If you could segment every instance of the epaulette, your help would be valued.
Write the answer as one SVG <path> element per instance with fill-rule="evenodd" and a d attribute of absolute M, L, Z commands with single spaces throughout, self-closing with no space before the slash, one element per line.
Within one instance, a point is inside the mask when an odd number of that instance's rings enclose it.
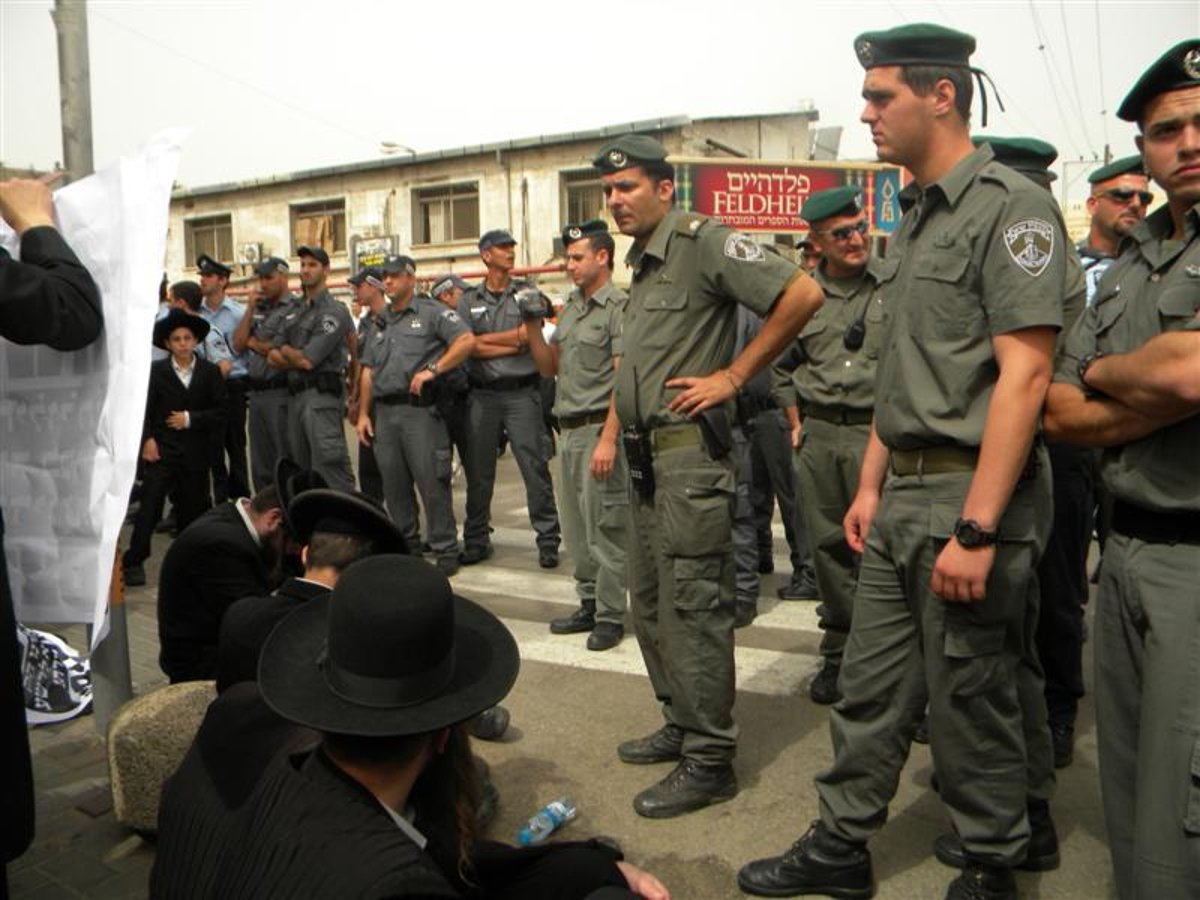
<path fill-rule="evenodd" d="M 702 214 L 690 212 L 679 214 L 679 216 L 675 224 L 675 231 L 679 234 L 691 237 L 696 237 L 710 219 Z"/>

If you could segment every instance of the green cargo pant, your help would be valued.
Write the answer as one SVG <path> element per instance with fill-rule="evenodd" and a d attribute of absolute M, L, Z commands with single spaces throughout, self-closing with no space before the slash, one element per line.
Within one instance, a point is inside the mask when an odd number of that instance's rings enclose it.
<path fill-rule="evenodd" d="M 883 823 L 927 699 L 934 761 L 941 780 L 941 795 L 969 856 L 994 865 L 1012 866 L 1024 860 L 1030 832 L 1027 809 L 1032 762 L 1049 758 L 1049 738 L 1037 667 L 1030 667 L 1037 615 L 1036 563 L 1047 541 L 1052 500 L 1047 459 L 1042 449 L 1039 473 L 1017 487 L 999 526 L 1000 537 L 984 600 L 973 604 L 945 602 L 932 593 L 930 582 L 935 559 L 950 537 L 972 476 L 970 472 L 889 478 L 864 552 L 850 633 L 839 678 L 844 699 L 831 710 L 831 729 L 835 753 L 834 768 L 816 778 L 823 822 L 832 832 L 850 841 L 865 842 Z"/>
<path fill-rule="evenodd" d="M 699 445 L 660 451 L 654 458 L 655 495 L 649 502 L 632 493 L 627 565 L 630 601 L 636 634 L 655 695 L 661 702 L 665 719 L 684 730 L 683 756 L 705 764 L 727 763 L 735 756 L 737 732 L 732 715 L 735 693 L 734 640 L 734 566 L 731 534 L 735 481 L 732 458 L 712 461 Z"/>

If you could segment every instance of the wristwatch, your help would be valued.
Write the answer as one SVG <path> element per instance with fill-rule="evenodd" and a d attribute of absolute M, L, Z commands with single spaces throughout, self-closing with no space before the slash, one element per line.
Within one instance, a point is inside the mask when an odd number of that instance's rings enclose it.
<path fill-rule="evenodd" d="M 1102 351 L 1096 351 L 1086 355 L 1080 359 L 1077 369 L 1077 373 L 1081 383 L 1086 387 L 1086 374 L 1090 366 L 1105 355 Z"/>
<path fill-rule="evenodd" d="M 435 378 L 439 373 L 439 368 L 437 362 L 429 362 L 425 367 Z"/>
<path fill-rule="evenodd" d="M 954 525 L 953 534 L 955 538 L 962 547 L 972 549 L 988 546 L 995 544 L 998 536 L 996 531 L 989 532 L 984 530 L 976 520 L 959 518 Z"/>

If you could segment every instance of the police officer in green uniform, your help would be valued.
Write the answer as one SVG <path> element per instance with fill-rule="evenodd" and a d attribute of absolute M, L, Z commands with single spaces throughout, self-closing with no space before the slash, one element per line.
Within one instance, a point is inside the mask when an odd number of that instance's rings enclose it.
<path fill-rule="evenodd" d="M 447 431 L 434 402 L 437 378 L 469 359 L 476 340 L 456 312 L 427 297 L 415 295 L 415 263 L 409 256 L 391 255 L 383 262 L 384 287 L 391 305 L 385 313 L 386 327 L 375 332 L 363 349 L 358 434 L 362 443 L 374 443 L 390 514 L 405 537 L 418 533 L 417 510 L 411 499 L 414 483 L 425 508 L 428 540 L 440 569 L 448 576 L 457 573 L 459 551 L 451 495 L 451 450 Z"/>
<path fill-rule="evenodd" d="M 634 798 L 634 810 L 645 817 L 668 818 L 734 797 L 738 787 L 732 767 L 738 733 L 732 715 L 735 690 L 733 643 L 734 606 L 731 522 L 735 480 L 730 421 L 733 396 L 790 342 L 821 302 L 820 289 L 790 262 L 713 220 L 674 209 L 674 170 L 662 145 L 648 136 L 626 135 L 603 146 L 592 162 L 600 171 L 608 206 L 620 231 L 635 240 L 626 260 L 633 274 L 624 324 L 624 358 L 617 371 L 615 401 L 630 469 L 631 513 L 627 565 L 630 600 L 638 642 L 666 723 L 650 736 L 622 743 L 617 752 L 625 763 L 678 762 L 672 773 Z M 767 317 L 761 333 L 734 359 L 736 305 L 740 303 Z"/>
<path fill-rule="evenodd" d="M 552 620 L 549 630 L 558 634 L 588 632 L 587 649 L 600 652 L 616 646 L 623 638 L 626 601 L 625 555 L 628 509 L 628 483 L 623 451 L 618 442 L 620 428 L 612 401 L 613 382 L 622 352 L 621 324 L 627 295 L 612 284 L 614 242 L 604 221 L 594 220 L 578 225 L 570 224 L 561 231 L 567 271 L 575 286 L 558 317 L 554 333 L 547 343 L 540 326 L 547 311 L 540 295 L 531 292 L 520 300 L 528 319 L 529 350 L 542 376 L 557 377 L 553 411 L 560 429 L 558 455 L 560 463 L 559 509 L 567 548 L 576 565 L 574 574 L 580 606 L 572 615 Z"/>
<path fill-rule="evenodd" d="M 293 457 L 301 467 L 317 471 L 331 488 L 351 492 L 355 489 L 342 423 L 344 400 L 344 378 L 349 360 L 348 337 L 355 328 L 348 310 L 329 293 L 326 287 L 329 269 L 329 256 L 323 248 L 303 246 L 296 252 L 301 261 L 300 278 L 304 293 L 295 310 L 287 312 L 282 333 L 274 339 L 275 346 L 268 355 L 268 362 L 280 369 L 286 369 L 290 397 L 288 409 L 289 441 Z"/>
<path fill-rule="evenodd" d="M 259 291 L 249 294 L 245 312 L 232 337 L 234 349 L 238 352 L 248 351 L 248 429 L 251 479 L 257 492 L 272 482 L 274 466 L 280 458 L 291 457 L 288 436 L 288 394 L 286 372 L 268 362 L 268 356 L 276 337 L 281 335 L 289 313 L 296 313 L 296 305 L 289 291 L 289 266 L 286 260 L 272 256 L 261 261 L 254 270 L 259 279 Z"/>
<path fill-rule="evenodd" d="M 968 135 L 974 38 L 938 25 L 914 24 L 858 36 L 854 48 L 865 70 L 863 112 L 881 159 L 905 165 L 913 173 L 905 214 L 878 275 L 885 302 L 872 431 L 845 527 L 848 543 L 863 555 L 840 679 L 843 699 L 830 710 L 835 763 L 816 779 L 821 817 L 786 853 L 743 866 L 737 879 L 743 891 L 772 897 L 811 892 L 870 897 L 874 880 L 866 842 L 883 824 L 926 699 L 940 791 L 963 846 L 965 869 L 949 886 L 950 899 L 1016 897 L 1012 868 L 1024 861 L 1030 840 L 1027 789 L 1028 758 L 1050 758 L 1044 708 L 1025 710 L 1041 693 L 1023 690 L 1020 671 L 1032 645 L 1037 609 L 1035 567 L 1049 531 L 1051 496 L 1047 457 L 1036 436 L 1062 313 L 1065 229 L 1053 198 L 1021 175 L 995 162 L 990 147 L 974 148 Z"/>
<path fill-rule="evenodd" d="M 815 193 L 803 205 L 802 216 L 810 224 L 810 238 L 822 257 L 813 273 L 827 300 L 798 337 L 795 371 L 777 370 L 776 397 L 792 425 L 799 493 L 810 539 L 819 590 L 822 667 L 808 689 L 813 702 L 831 704 L 841 697 L 836 684 L 850 627 L 859 556 L 846 542 L 841 522 L 854 497 L 871 423 L 876 372 L 883 330 L 883 297 L 879 287 L 880 260 L 871 257 L 867 218 L 858 187 L 844 186 Z"/>
<path fill-rule="evenodd" d="M 1116 259 L 1123 238 L 1145 218 L 1148 206 L 1153 200 L 1140 153 L 1113 161 L 1088 175 L 1090 191 L 1086 204 L 1090 218 L 1088 235 L 1076 245 L 1087 276 L 1089 305 L 1095 301 L 1095 289 L 1107 268 Z"/>
<path fill-rule="evenodd" d="M 1117 111 L 1120 118 L 1138 124 L 1137 144 L 1149 175 L 1166 191 L 1168 203 L 1130 231 L 1119 257 L 1101 279 L 1096 300 L 1071 331 L 1046 403 L 1046 435 L 1085 446 L 1104 448 L 1100 475 L 1114 499 L 1112 524 L 1101 567 L 1094 627 L 1096 708 L 1101 786 L 1116 889 L 1120 898 L 1193 898 L 1200 883 L 1200 581 L 1200 480 L 1195 469 L 1200 438 L 1200 132 L 1200 40 L 1190 39 L 1169 50 L 1144 73 Z"/>

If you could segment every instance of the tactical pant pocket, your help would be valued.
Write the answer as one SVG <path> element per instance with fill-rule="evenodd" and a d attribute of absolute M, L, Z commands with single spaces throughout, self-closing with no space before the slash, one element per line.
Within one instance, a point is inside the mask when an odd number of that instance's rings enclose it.
<path fill-rule="evenodd" d="M 956 621 L 952 607 L 947 612 L 944 640 L 944 653 L 947 663 L 947 689 L 952 696 L 966 698 L 984 695 L 1009 682 L 1016 675 L 1005 651 L 1006 625 L 985 625 Z"/>
<path fill-rule="evenodd" d="M 1200 740 L 1197 740 L 1194 745 L 1189 772 L 1189 781 L 1187 787 L 1187 802 L 1184 820 L 1184 831 L 1190 835 L 1200 837 Z"/>
<path fill-rule="evenodd" d="M 719 555 L 697 557 L 676 557 L 673 561 L 674 590 L 673 605 L 677 610 L 688 611 L 703 611 L 716 609 L 720 601 L 720 582 L 723 564 L 723 557 Z"/>
<path fill-rule="evenodd" d="M 722 467 L 662 472 L 659 483 L 660 520 L 664 530 L 664 549 L 668 556 L 696 558 L 728 553 L 732 551 L 732 522 L 735 493 L 733 474 Z"/>

